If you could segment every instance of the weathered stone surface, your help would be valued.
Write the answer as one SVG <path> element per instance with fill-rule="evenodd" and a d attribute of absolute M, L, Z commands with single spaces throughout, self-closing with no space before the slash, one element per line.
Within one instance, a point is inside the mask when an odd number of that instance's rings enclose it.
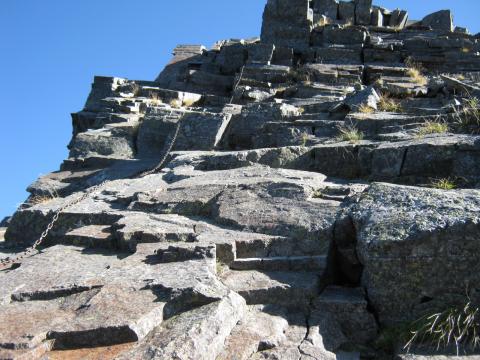
<path fill-rule="evenodd" d="M 447 294 L 464 294 L 466 284 L 475 282 L 477 237 L 480 224 L 479 217 L 480 195 L 477 190 L 461 190 L 447 191 L 382 184 L 374 184 L 360 197 L 359 202 L 354 205 L 351 213 L 356 231 L 358 257 L 364 267 L 362 283 L 367 289 L 370 301 L 376 310 L 381 324 L 388 324 L 415 319 L 418 314 L 429 302 L 424 299 L 431 299 L 432 303 L 445 301 Z M 389 286 L 393 280 L 396 286 Z"/>
<path fill-rule="evenodd" d="M 299 308 L 302 309 L 307 306 L 313 298 L 317 296 L 320 290 L 320 285 L 319 276 L 315 273 L 274 272 L 246 271 L 230 271 L 221 276 L 225 285 L 245 298 L 248 304 L 264 304 L 269 303 Z"/>
<path fill-rule="evenodd" d="M 245 311 L 245 301 L 237 294 L 231 292 L 221 300 L 184 313 L 167 321 L 155 329 L 142 341 L 130 351 L 118 357 L 118 359 L 166 359 L 177 358 L 194 360 L 199 359 L 216 359 L 222 350 L 225 340 Z"/>

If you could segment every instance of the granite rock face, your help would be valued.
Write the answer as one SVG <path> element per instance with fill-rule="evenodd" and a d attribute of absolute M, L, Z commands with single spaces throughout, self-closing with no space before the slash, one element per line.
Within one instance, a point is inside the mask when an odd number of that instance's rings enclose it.
<path fill-rule="evenodd" d="M 479 305 L 480 197 L 480 137 L 479 116 L 480 74 L 479 38 L 454 25 L 450 11 L 439 11 L 419 21 L 408 21 L 408 11 L 384 9 L 366 0 L 269 0 L 266 4 L 260 38 L 218 41 L 210 50 L 200 45 L 178 45 L 173 58 L 154 82 L 97 76 L 83 110 L 72 115 L 73 133 L 68 156 L 58 171 L 41 177 L 27 188 L 31 195 L 12 217 L 0 223 L 0 258 L 14 258 L 38 239 L 58 212 L 58 218 L 39 248 L 41 252 L 0 270 L 0 359 L 282 359 L 397 359 L 450 358 L 449 350 L 428 348 L 405 355 L 400 335 L 387 350 L 379 344 L 385 333 L 428 314 L 470 301 Z"/>

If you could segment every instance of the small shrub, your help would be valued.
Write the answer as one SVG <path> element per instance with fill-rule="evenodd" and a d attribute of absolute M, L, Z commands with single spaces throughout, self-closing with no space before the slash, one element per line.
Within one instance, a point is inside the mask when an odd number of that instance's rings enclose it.
<path fill-rule="evenodd" d="M 418 131 L 418 135 L 419 137 L 423 137 L 430 134 L 440 134 L 448 132 L 449 130 L 448 124 L 446 122 L 438 121 L 427 121 L 420 127 Z"/>
<path fill-rule="evenodd" d="M 381 94 L 380 96 L 380 100 L 378 103 L 378 107 L 380 111 L 388 112 L 392 112 L 399 113 L 403 112 L 403 109 L 401 105 L 398 100 L 391 97 L 387 94 Z"/>
<path fill-rule="evenodd" d="M 338 127 L 339 134 L 337 138 L 338 141 L 348 141 L 353 143 L 361 141 L 364 137 L 364 134 L 358 130 L 355 126 L 351 125 L 344 125 Z"/>
<path fill-rule="evenodd" d="M 412 324 L 413 331 L 410 339 L 405 346 L 405 349 L 410 350 L 411 346 L 417 343 L 431 343 L 436 344 L 438 350 L 443 347 L 446 348 L 453 344 L 455 345 L 457 352 L 457 356 L 459 355 L 461 346 L 467 346 L 474 350 L 480 346 L 480 320 L 479 307 L 475 306 L 469 300 L 464 306 L 451 306 L 440 312 L 424 316 Z"/>
<path fill-rule="evenodd" d="M 323 195 L 322 191 L 318 189 L 319 190 L 315 190 L 312 195 L 313 198 L 322 198 L 323 196 Z"/>
<path fill-rule="evenodd" d="M 454 181 L 451 180 L 447 178 L 443 178 L 443 179 L 436 180 L 431 183 L 431 186 L 434 188 L 444 190 L 452 190 L 456 188 L 457 187 Z"/>
<path fill-rule="evenodd" d="M 471 50 L 469 48 L 465 47 L 464 46 L 461 50 L 462 53 L 469 53 Z"/>

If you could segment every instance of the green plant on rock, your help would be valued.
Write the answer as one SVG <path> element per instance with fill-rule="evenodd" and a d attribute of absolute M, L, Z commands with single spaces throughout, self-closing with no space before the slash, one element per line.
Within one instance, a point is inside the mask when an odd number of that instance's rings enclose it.
<path fill-rule="evenodd" d="M 443 121 L 439 120 L 434 120 L 436 121 L 428 121 L 423 124 L 422 125 L 418 130 L 418 136 L 421 137 L 432 134 L 441 134 L 446 133 L 449 131 L 449 127 L 447 123 Z"/>
<path fill-rule="evenodd" d="M 344 125 L 338 126 L 339 135 L 337 136 L 337 140 L 342 141 L 348 141 L 352 143 L 355 143 L 360 141 L 364 139 L 364 134 L 358 130 L 355 126 L 350 124 L 351 125 Z"/>
<path fill-rule="evenodd" d="M 442 178 L 444 179 L 439 179 L 432 182 L 431 185 L 434 188 L 444 190 L 452 190 L 456 188 L 457 186 L 453 180 L 446 178 Z"/>
<path fill-rule="evenodd" d="M 473 351 L 480 346 L 480 318 L 479 307 L 475 305 L 469 300 L 463 305 L 450 306 L 442 311 L 427 315 L 421 318 L 412 324 L 413 331 L 411 333 L 411 337 L 404 347 L 409 351 L 414 344 L 423 344 L 428 343 L 436 345 L 437 349 L 444 348 L 454 345 L 459 356 L 461 346 L 467 347 Z"/>

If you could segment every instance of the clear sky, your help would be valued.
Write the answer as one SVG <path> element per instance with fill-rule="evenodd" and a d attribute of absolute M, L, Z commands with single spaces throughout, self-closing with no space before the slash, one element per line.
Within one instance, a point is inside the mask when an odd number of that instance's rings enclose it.
<path fill-rule="evenodd" d="M 266 0 L 184 0 L 180 1 L 154 0 L 1 0 L 0 13 L 0 75 L 3 82 L 0 86 L 1 111 L 0 116 L 0 167 L 2 171 L 0 191 L 0 219 L 12 213 L 27 195 L 24 189 L 40 175 L 57 170 L 61 162 L 67 155 L 66 147 L 71 136 L 70 113 L 82 110 L 94 75 L 101 75 L 153 80 L 170 58 L 172 49 L 179 43 L 212 45 L 217 40 L 231 38 L 245 38 L 259 35 L 263 8 Z M 480 32 L 480 0 L 376 0 L 375 4 L 391 8 L 400 7 L 409 10 L 411 19 L 419 19 L 432 11 L 451 8 L 454 12 L 456 25 L 466 26 L 474 33 Z"/>

